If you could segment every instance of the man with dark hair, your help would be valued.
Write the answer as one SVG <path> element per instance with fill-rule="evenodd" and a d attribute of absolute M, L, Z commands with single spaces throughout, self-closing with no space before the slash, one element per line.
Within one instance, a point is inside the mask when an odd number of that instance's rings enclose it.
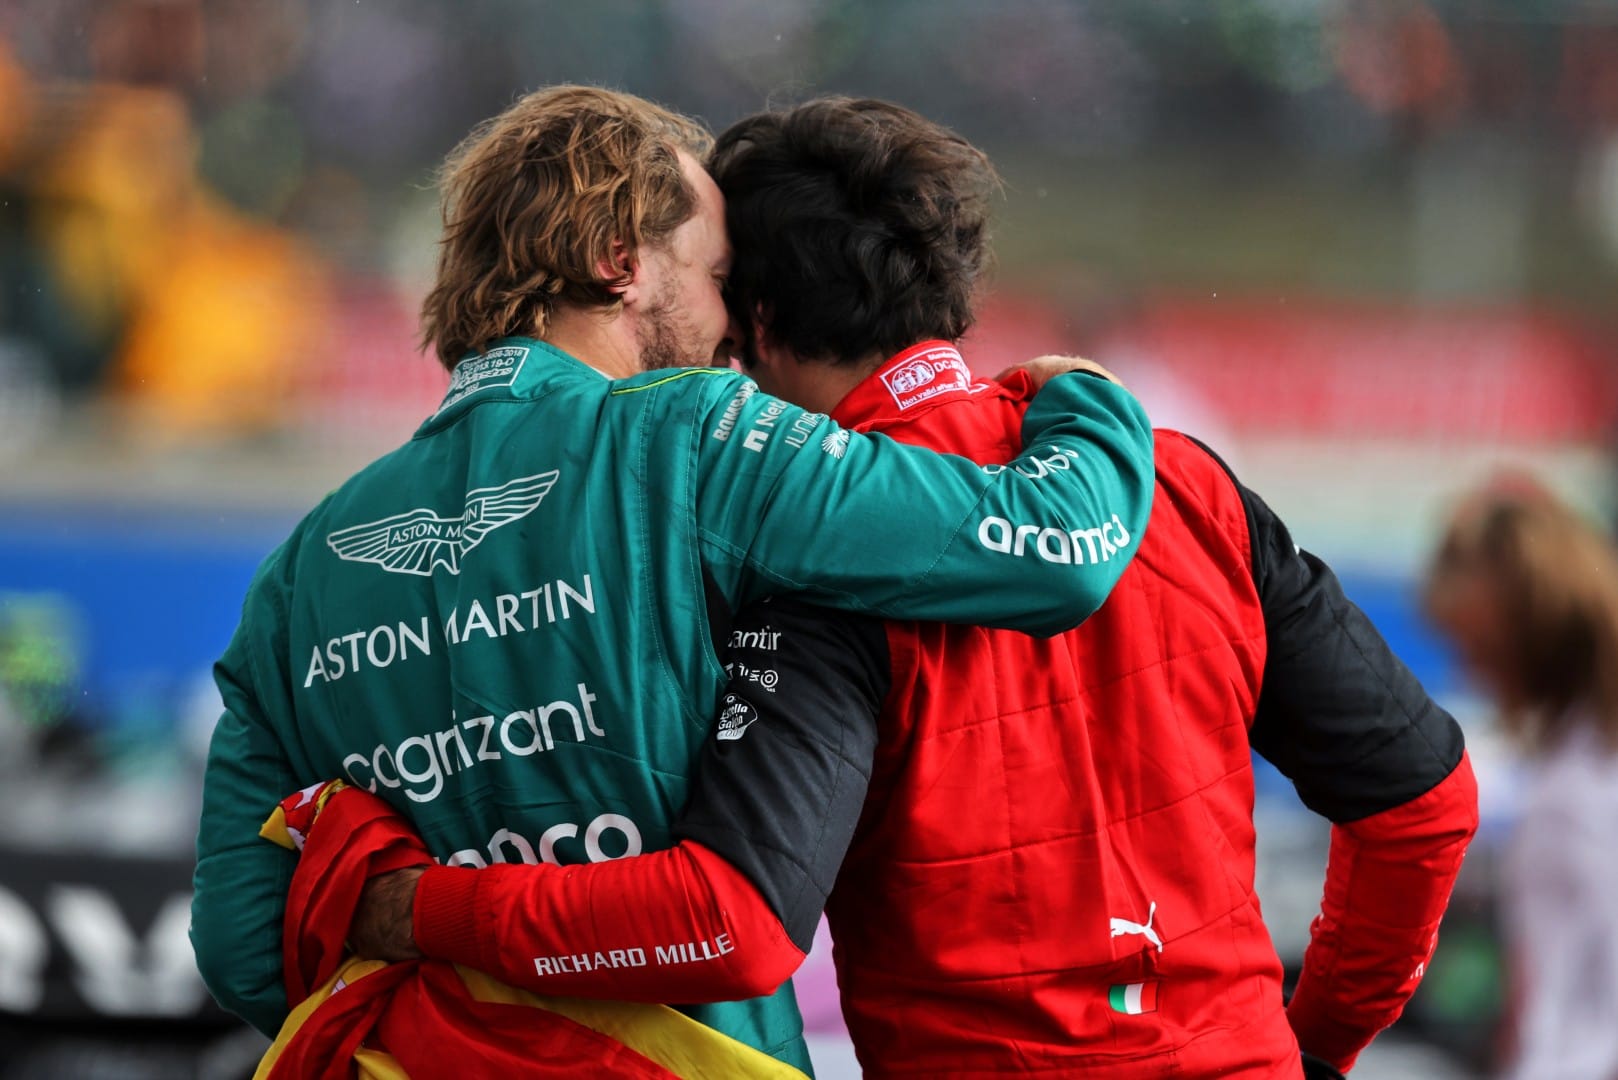
<path fill-rule="evenodd" d="M 867 1076 L 974 1076 L 1028 1071 L 1113 1078 L 1159 1076 L 1299 1077 L 1301 1044 L 1323 1076 L 1342 1068 L 1398 1013 L 1420 979 L 1476 817 L 1476 790 L 1458 726 L 1424 692 L 1319 560 L 1296 547 L 1278 517 L 1201 444 L 1164 430 L 1156 435 L 1157 496 L 1139 557 L 1092 620 L 1059 638 L 830 614 L 785 598 L 744 610 L 733 625 L 719 723 L 669 851 L 583 868 L 430 868 L 419 878 L 412 929 L 382 951 L 454 959 L 546 993 L 689 1002 L 756 993 L 787 977 L 804 955 L 824 903 L 830 916 L 845 1014 Z M 720 137 L 712 159 L 737 247 L 729 299 L 752 329 L 748 363 L 762 384 L 859 429 L 971 455 L 989 471 L 1048 483 L 1077 467 L 1064 452 L 1011 462 L 1030 388 L 974 379 L 953 343 L 970 325 L 972 287 L 983 264 L 990 165 L 959 137 L 891 104 L 831 99 L 746 118 Z M 1306 804 L 1334 822 L 1324 902 L 1290 1007 L 1254 890 L 1253 748 L 1292 778 Z M 1084 563 L 1133 540 L 1114 529 L 1060 531 L 984 518 L 979 539 L 1015 557 Z M 725 943 L 725 947 L 644 967 L 591 963 L 589 957 L 667 940 Z M 779 921 L 774 937 L 752 930 L 762 911 Z"/>
<path fill-rule="evenodd" d="M 1028 414 L 1026 466 L 1065 453 L 1076 467 L 1049 482 L 863 436 L 760 392 L 738 373 L 710 368 L 641 372 L 649 367 L 726 355 L 730 321 L 720 292 L 730 260 L 720 192 L 697 160 L 709 143 L 697 124 L 629 95 L 578 86 L 532 93 L 471 135 L 445 170 L 445 230 L 436 285 L 423 307 L 424 333 L 452 374 L 447 398 L 410 441 L 337 488 L 264 563 L 251 586 L 237 633 L 215 672 L 226 704 L 209 751 L 198 845 L 192 937 L 205 981 L 222 1004 L 273 1034 L 287 1015 L 280 930 L 296 856 L 258 837 L 261 822 L 287 793 L 339 775 L 405 814 L 433 857 L 453 866 L 598 860 L 665 846 L 725 680 L 718 658 L 730 612 L 776 592 L 805 591 L 834 607 L 916 617 L 979 620 L 1050 634 L 1075 625 L 1100 604 L 1133 553 L 1150 505 L 1150 431 L 1137 402 L 1109 379 L 1058 375 Z M 978 522 L 994 518 L 1072 530 L 1112 527 L 1130 536 L 1107 556 L 1072 565 L 1018 557 L 981 541 Z M 691 1010 L 711 1029 L 794 1064 L 808 1063 L 790 990 L 754 1001 Z"/>
<path fill-rule="evenodd" d="M 729 291 L 736 303 L 754 305 L 736 316 L 771 342 L 788 343 L 800 358 L 834 365 L 870 367 L 927 338 L 958 341 L 972 325 L 974 294 L 989 261 L 988 220 L 1000 182 L 986 155 L 966 141 L 892 103 L 864 100 L 816 102 L 790 112 L 758 114 L 725 131 L 712 153 L 710 168 L 723 185 L 753 196 L 728 208 L 729 227 L 750 241 L 733 259 Z M 769 152 L 768 148 L 791 141 L 792 155 Z M 816 378 L 818 365 L 811 368 L 793 378 Z"/>

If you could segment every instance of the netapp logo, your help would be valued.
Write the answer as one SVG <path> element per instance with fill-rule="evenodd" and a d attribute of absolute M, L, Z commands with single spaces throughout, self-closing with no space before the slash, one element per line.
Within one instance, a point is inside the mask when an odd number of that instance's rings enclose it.
<path fill-rule="evenodd" d="M 1032 525 L 1015 525 L 1002 517 L 988 517 L 981 522 L 977 534 L 980 544 L 989 550 L 1021 557 L 1031 552 L 1048 562 L 1060 564 L 1077 564 L 1106 562 L 1132 541 L 1118 514 L 1114 514 L 1110 520 L 1098 527 L 1066 531 L 1057 528 Z"/>

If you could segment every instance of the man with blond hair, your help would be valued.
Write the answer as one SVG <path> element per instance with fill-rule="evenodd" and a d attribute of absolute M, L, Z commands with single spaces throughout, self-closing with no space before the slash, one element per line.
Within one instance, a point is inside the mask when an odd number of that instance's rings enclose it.
<path fill-rule="evenodd" d="M 732 612 L 771 593 L 806 592 L 828 605 L 886 616 L 984 622 L 1043 634 L 1067 630 L 1099 606 L 1132 556 L 1152 500 L 1152 436 L 1137 402 L 1101 372 L 1055 375 L 1026 414 L 1024 469 L 993 469 L 855 433 L 763 393 L 734 371 L 673 366 L 726 356 L 732 331 L 721 290 L 731 263 L 721 193 L 698 164 L 710 141 L 697 124 L 627 94 L 566 86 L 530 94 L 471 135 L 445 169 L 445 222 L 437 283 L 423 306 L 424 336 L 453 376 L 444 402 L 407 443 L 351 478 L 310 513 L 258 571 L 233 642 L 215 670 L 226 707 L 210 746 L 198 847 L 192 936 L 205 980 L 221 1003 L 270 1033 L 287 1017 L 279 933 L 295 856 L 258 838 L 259 823 L 287 793 L 334 776 L 380 796 L 409 819 L 435 858 L 449 866 L 597 861 L 664 847 L 726 679 L 718 659 Z M 688 1010 L 711 1029 L 802 1068 L 808 1063 L 789 987 L 756 999 Z M 1117 540 L 1098 557 L 1051 559 L 1037 537 L 1102 533 Z M 1059 455 L 1070 467 L 1048 474 L 1036 466 Z M 984 540 L 1002 522 L 1016 542 Z"/>

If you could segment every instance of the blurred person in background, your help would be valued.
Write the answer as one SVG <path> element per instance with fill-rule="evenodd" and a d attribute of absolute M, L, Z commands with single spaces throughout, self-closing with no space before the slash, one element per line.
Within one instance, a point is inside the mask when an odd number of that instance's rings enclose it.
<path fill-rule="evenodd" d="M 1514 1023 L 1504 1076 L 1516 1080 L 1610 1080 L 1618 1075 L 1618 865 L 1612 842 L 1618 831 L 1618 555 L 1607 535 L 1533 481 L 1513 477 L 1465 499 L 1450 519 L 1428 573 L 1425 600 L 1429 612 L 1497 703 L 1505 731 L 1524 756 L 1522 812 L 1504 863 L 1502 906 L 1509 961 L 1514 966 Z"/>
<path fill-rule="evenodd" d="M 0 123 L 0 168 L 22 205 L 13 224 L 26 242 L 16 265 L 0 267 L 18 285 L 0 300 L 0 313 L 44 353 L 54 381 L 72 399 L 105 390 L 128 411 L 132 438 L 157 443 L 252 437 L 284 426 L 292 394 L 328 327 L 326 267 L 299 238 L 230 206 L 197 172 L 198 140 L 186 92 L 203 78 L 206 38 L 203 6 L 195 0 L 126 0 L 95 5 L 82 29 L 91 77 L 89 83 L 16 87 L 21 122 Z M 8 77 L 0 42 L 0 94 L 8 99 L 21 73 Z"/>
<path fill-rule="evenodd" d="M 260 825 L 288 792 L 340 775 L 407 816 L 431 857 L 453 865 L 596 860 L 665 846 L 725 681 L 718 660 L 733 611 L 772 593 L 805 589 L 832 606 L 898 615 L 995 623 L 1046 634 L 1074 626 L 1102 602 L 1136 547 L 1123 537 L 1111 559 L 1079 566 L 1017 557 L 979 542 L 979 521 L 997 518 L 1087 529 L 1112 521 L 1129 538 L 1143 529 L 1151 499 L 1150 430 L 1136 401 L 1110 379 L 1056 374 L 1026 414 L 1024 475 L 856 434 L 765 394 L 738 372 L 675 366 L 729 355 L 730 317 L 720 291 L 731 265 L 721 194 L 700 163 L 712 140 L 697 123 L 629 95 L 579 86 L 533 92 L 473 132 L 447 162 L 438 279 L 423 306 L 423 335 L 453 377 L 443 403 L 405 446 L 375 462 L 328 497 L 261 566 L 216 677 L 226 706 L 210 744 L 198 841 L 192 932 L 199 968 L 218 1001 L 270 1034 L 288 1017 L 281 933 L 296 856 L 259 838 Z M 792 990 L 771 985 L 752 1001 L 691 1009 L 716 1045 L 744 1045 L 773 1068 L 809 1066 Z M 392 1051 L 432 1054 L 433 1041 L 414 1029 Z M 1037 481 L 1037 463 L 1060 453 L 1072 467 Z M 371 996 L 350 979 L 337 1011 Z"/>
<path fill-rule="evenodd" d="M 1162 429 L 1156 435 L 1157 494 L 1141 552 L 1101 610 L 1081 628 L 1049 641 L 978 628 L 875 622 L 780 597 L 742 612 L 732 628 L 724 701 L 673 850 L 586 867 L 428 868 L 391 910 L 365 912 L 396 933 L 376 954 L 453 959 L 541 993 L 679 1001 L 735 998 L 784 981 L 804 958 L 823 906 L 830 918 L 844 1011 L 862 1065 L 869 1076 L 989 1076 L 1026 1071 L 1113 1078 L 1164 1075 L 1276 1077 L 1320 1076 L 1346 1069 L 1417 988 L 1477 817 L 1475 784 L 1458 725 L 1428 696 L 1319 559 L 1299 549 L 1278 517 L 1201 443 Z M 728 293 L 738 319 L 752 325 L 745 366 L 766 387 L 853 428 L 969 455 L 999 473 L 1015 449 L 1030 387 L 974 379 L 954 343 L 970 328 L 996 178 L 986 156 L 952 132 L 887 102 L 830 98 L 743 119 L 719 137 L 711 166 L 725 196 L 736 254 Z M 1291 777 L 1306 805 L 1334 822 L 1324 899 L 1291 1007 L 1254 889 L 1253 749 Z M 1095 559 L 1097 539 L 1007 525 L 1005 549 L 1055 561 Z M 672 966 L 590 963 L 659 940 L 728 942 L 719 954 Z M 1045 482 L 1072 467 L 1060 454 L 1016 467 Z"/>

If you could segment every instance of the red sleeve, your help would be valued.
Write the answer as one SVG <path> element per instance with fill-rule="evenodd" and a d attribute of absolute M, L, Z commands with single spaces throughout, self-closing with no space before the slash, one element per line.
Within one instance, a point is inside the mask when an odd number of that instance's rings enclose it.
<path fill-rule="evenodd" d="M 1465 755 L 1445 779 L 1421 797 L 1367 818 L 1333 827 L 1321 914 L 1314 921 L 1300 979 L 1287 1012 L 1302 1049 L 1325 1059 L 1345 1073 L 1372 1038 L 1396 1019 L 1421 979 L 1437 941 L 1437 932 L 1469 842 L 1477 827 L 1477 787 L 1469 760 Z"/>
<path fill-rule="evenodd" d="M 701 1002 L 744 999 L 772 993 L 793 974 L 804 958 L 758 890 L 724 859 L 700 844 L 685 840 L 672 849 L 608 862 L 571 866 L 501 864 L 484 868 L 432 867 L 422 875 L 416 892 L 413 927 L 417 945 L 427 957 L 466 964 L 518 987 L 549 994 L 649 1002 Z"/>

